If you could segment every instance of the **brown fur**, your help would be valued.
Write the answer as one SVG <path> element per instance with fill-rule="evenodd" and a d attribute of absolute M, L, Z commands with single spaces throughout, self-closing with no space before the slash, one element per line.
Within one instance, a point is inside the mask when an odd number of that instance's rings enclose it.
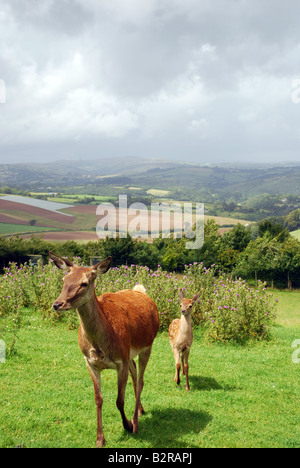
<path fill-rule="evenodd" d="M 144 383 L 143 377 L 151 352 L 152 344 L 157 334 L 159 327 L 159 318 L 156 305 L 152 299 L 143 292 L 127 290 L 116 293 L 106 293 L 97 298 L 94 289 L 94 281 L 98 272 L 104 274 L 110 267 L 111 257 L 91 268 L 79 267 L 57 256 L 50 254 L 57 267 L 69 272 L 64 279 L 64 286 L 61 294 L 52 306 L 59 311 L 77 308 L 80 320 L 78 339 L 80 348 L 84 355 L 94 385 L 98 427 L 97 438 L 97 447 L 105 446 L 105 440 L 102 427 L 102 408 L 103 400 L 101 390 L 101 372 L 105 369 L 115 369 L 118 373 L 118 394 L 117 405 L 122 417 L 124 428 L 129 431 L 136 433 L 138 429 L 138 418 L 144 411 L 140 399 Z M 131 375 L 136 397 L 136 406 L 133 420 L 129 421 L 126 417 L 124 410 L 125 391 L 129 371 Z M 134 360 L 135 356 L 139 356 L 139 373 L 138 377 Z"/>

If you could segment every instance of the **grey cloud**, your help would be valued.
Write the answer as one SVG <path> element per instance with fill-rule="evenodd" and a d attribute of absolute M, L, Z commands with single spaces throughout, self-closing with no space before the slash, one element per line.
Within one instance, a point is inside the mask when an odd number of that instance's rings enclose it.
<path fill-rule="evenodd" d="M 250 159 L 266 157 L 298 158 L 298 146 L 300 107 L 291 102 L 292 80 L 300 77 L 300 36 L 298 24 L 300 5 L 297 0 L 289 0 L 288 5 L 277 0 L 69 0 L 0 0 L 0 78 L 6 81 L 8 98 L 6 104 L 0 106 L 0 162 L 14 151 L 22 158 L 35 155 L 43 145 L 49 158 L 52 149 L 58 154 L 85 152 L 84 147 L 97 157 L 100 151 L 110 155 L 137 154 L 210 161 L 241 158 L 244 153 Z"/>

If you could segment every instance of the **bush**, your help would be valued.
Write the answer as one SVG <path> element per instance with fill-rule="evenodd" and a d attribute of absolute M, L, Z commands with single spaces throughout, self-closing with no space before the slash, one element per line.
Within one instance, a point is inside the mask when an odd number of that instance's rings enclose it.
<path fill-rule="evenodd" d="M 5 341 L 8 355 L 14 354 L 15 350 L 17 337 L 22 321 L 22 310 L 24 305 L 23 292 L 21 281 L 21 275 L 17 275 L 18 269 L 16 264 L 11 264 L 10 268 L 6 268 L 5 273 L 0 279 L 0 338 Z"/>
<path fill-rule="evenodd" d="M 160 266 L 154 271 L 146 267 L 134 265 L 113 268 L 105 275 L 98 277 L 96 281 L 96 292 L 98 296 L 106 292 L 115 292 L 125 289 L 131 289 L 137 284 L 143 284 L 149 295 L 156 302 L 160 317 L 160 330 L 167 331 L 172 320 L 180 316 L 180 303 L 179 290 L 183 289 L 188 297 L 192 298 L 194 294 L 201 293 L 194 307 L 193 316 L 194 326 L 204 326 L 206 339 L 224 342 L 229 341 L 243 343 L 249 339 L 263 339 L 267 338 L 275 318 L 274 308 L 276 304 L 271 295 L 266 292 L 265 284 L 261 283 L 254 289 L 249 288 L 245 280 L 233 281 L 216 271 L 214 267 L 208 269 L 201 264 L 196 263 L 185 266 L 184 275 L 178 276 L 164 272 Z M 26 264 L 18 269 L 17 264 L 11 264 L 0 279 L 0 310 L 1 324 L 6 323 L 6 332 L 11 329 L 13 337 L 12 341 L 13 345 L 20 322 L 22 307 L 31 307 L 41 312 L 44 318 L 50 319 L 52 324 L 64 316 L 53 311 L 52 304 L 60 294 L 62 287 L 62 280 L 64 273 L 56 268 L 51 260 L 47 265 L 34 267 Z M 71 311 L 66 314 L 69 328 L 74 328 L 78 323 L 77 313 Z M 76 258 L 74 262 L 80 265 L 80 259 Z"/>
<path fill-rule="evenodd" d="M 260 340 L 268 338 L 270 330 L 276 316 L 274 309 L 274 301 L 272 295 L 266 293 L 265 283 L 260 283 L 258 288 L 253 289 L 249 288 L 246 282 L 240 280 L 233 282 L 221 277 L 214 285 L 216 289 L 213 297 L 211 310 L 206 313 L 208 326 L 207 335 L 211 339 L 219 341 L 232 341 L 242 343 L 251 338 Z"/>

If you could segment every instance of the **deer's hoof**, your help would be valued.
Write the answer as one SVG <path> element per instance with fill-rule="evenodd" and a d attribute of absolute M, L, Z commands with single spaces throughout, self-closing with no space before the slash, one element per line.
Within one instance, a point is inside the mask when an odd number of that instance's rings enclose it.
<path fill-rule="evenodd" d="M 139 425 L 137 421 L 137 423 L 133 422 L 133 434 L 137 434 L 138 433 L 138 429 Z"/>
<path fill-rule="evenodd" d="M 99 448 L 103 448 L 106 444 L 105 438 L 102 438 L 98 440 L 97 438 L 96 447 Z"/>
<path fill-rule="evenodd" d="M 132 433 L 133 433 L 133 425 L 131 421 L 127 421 L 125 425 L 124 423 L 124 428 L 127 432 Z"/>

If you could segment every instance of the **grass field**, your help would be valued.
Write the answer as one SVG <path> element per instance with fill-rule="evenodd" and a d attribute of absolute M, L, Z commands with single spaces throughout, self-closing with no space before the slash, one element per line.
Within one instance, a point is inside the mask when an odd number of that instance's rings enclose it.
<path fill-rule="evenodd" d="M 48 232 L 55 229 L 47 228 L 49 229 L 39 226 L 33 226 L 21 224 L 19 226 L 18 224 L 0 223 L 0 235 L 5 235 L 23 233 L 31 233 Z"/>
<path fill-rule="evenodd" d="M 296 239 L 299 241 L 300 241 L 300 230 L 295 231 L 291 232 L 291 235 Z"/>
<path fill-rule="evenodd" d="M 279 300 L 278 324 L 274 327 L 271 342 L 261 342 L 244 347 L 229 345 L 208 344 L 203 341 L 201 331 L 197 330 L 190 358 L 190 374 L 191 392 L 186 394 L 184 378 L 180 389 L 175 385 L 173 357 L 166 334 L 160 334 L 155 341 L 151 358 L 146 372 L 144 389 L 142 401 L 147 413 L 141 418 L 139 433 L 135 435 L 127 434 L 123 429 L 116 405 L 116 371 L 105 371 L 102 375 L 102 385 L 104 400 L 103 414 L 104 430 L 108 447 L 121 448 L 259 447 L 300 447 L 299 407 L 299 388 L 300 364 L 292 363 L 293 341 L 300 338 L 300 316 L 299 312 L 300 292 L 273 292 Z M 96 434 L 96 414 L 92 384 L 77 343 L 77 331 L 67 331 L 66 323 L 62 323 L 52 328 L 36 314 L 27 309 L 18 344 L 18 354 L 8 359 L 5 364 L 0 364 L 1 411 L 0 447 L 94 447 Z M 129 418 L 133 415 L 134 401 L 132 384 L 129 380 L 126 397 L 126 410 Z"/>

